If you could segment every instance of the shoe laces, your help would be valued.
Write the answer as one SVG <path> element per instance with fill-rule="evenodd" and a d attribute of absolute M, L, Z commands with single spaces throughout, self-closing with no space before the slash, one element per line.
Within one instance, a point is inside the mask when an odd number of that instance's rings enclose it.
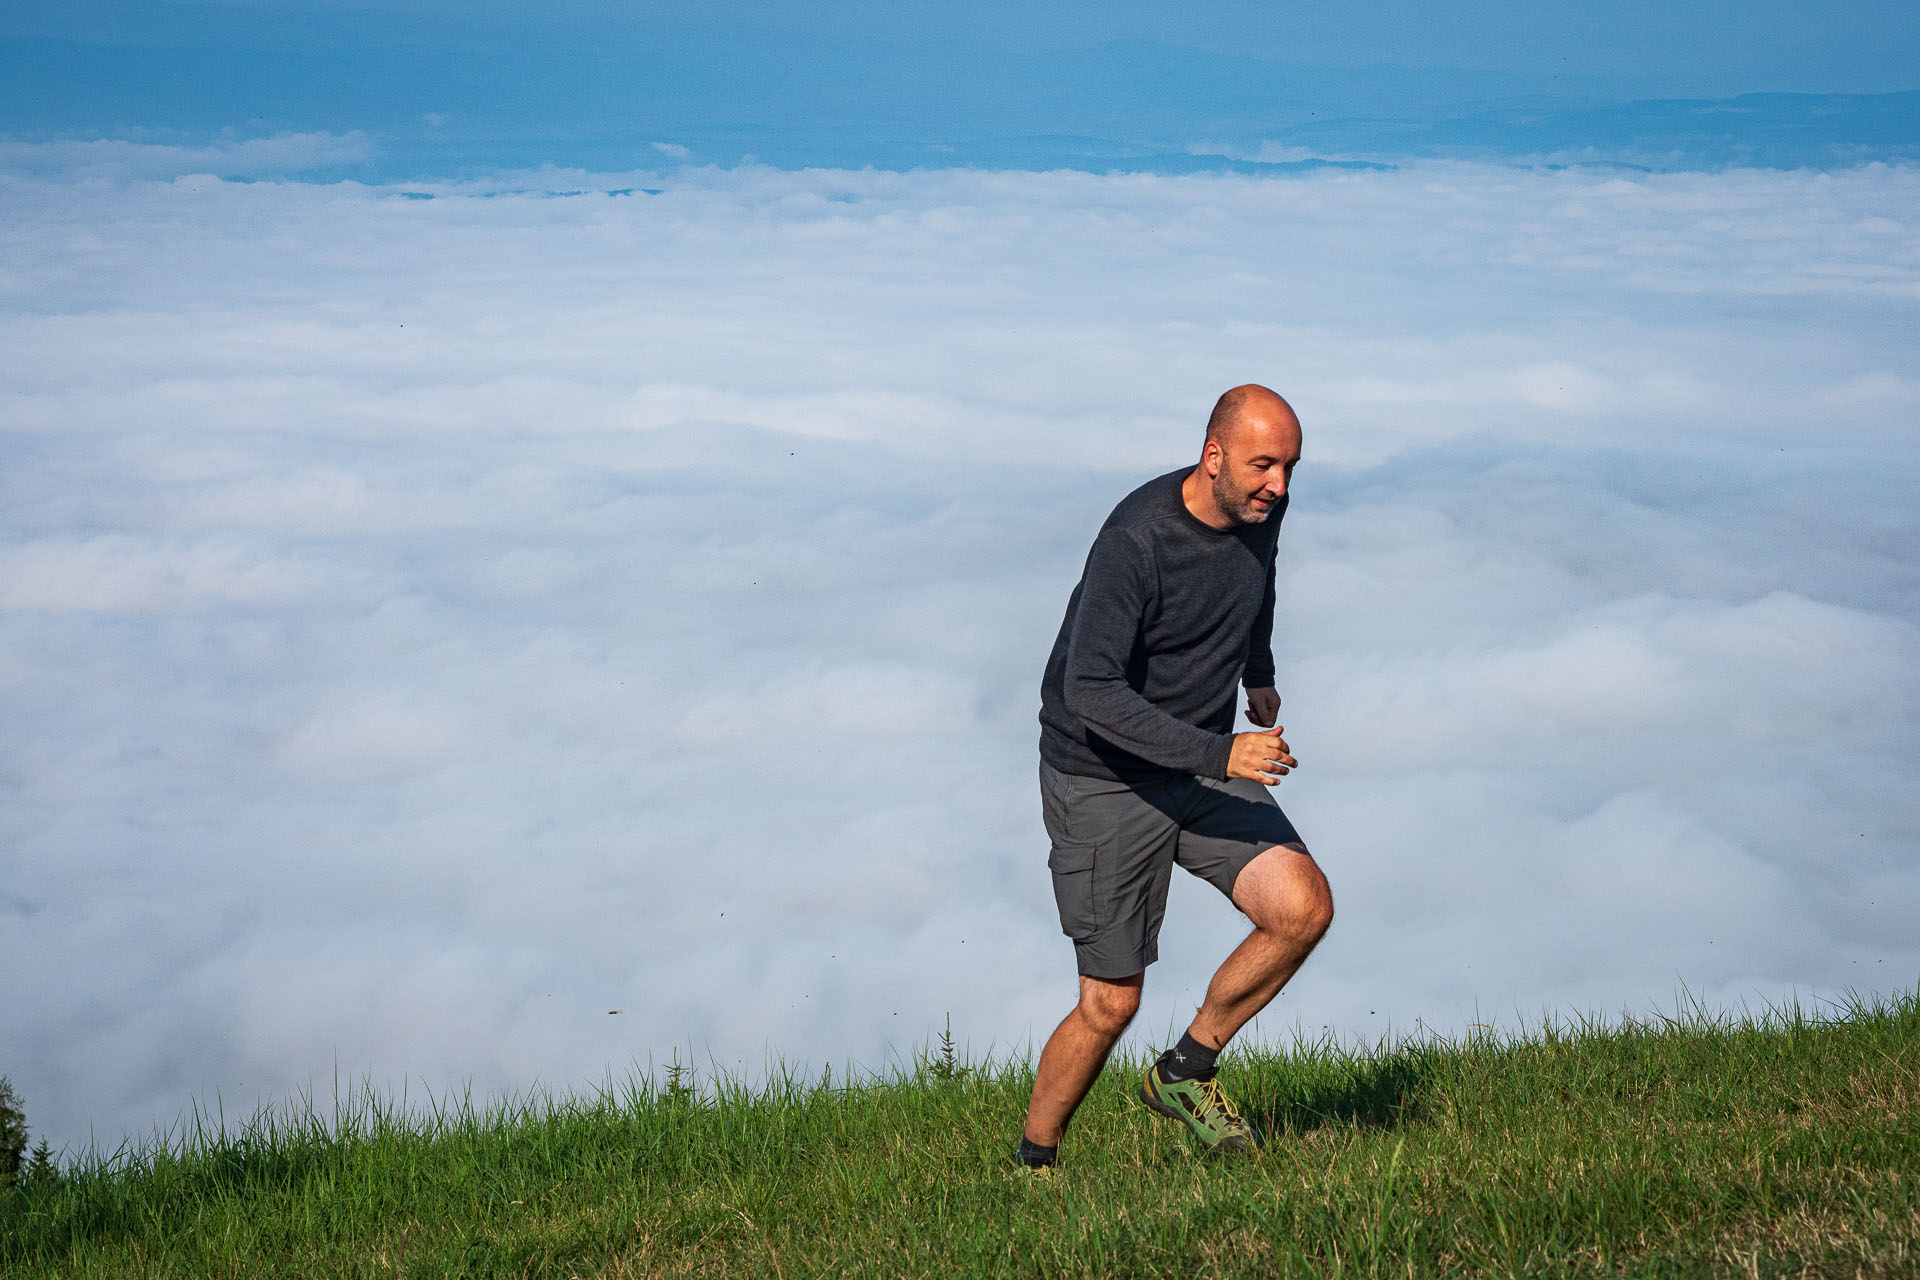
<path fill-rule="evenodd" d="M 1205 1100 L 1206 1108 L 1223 1114 L 1226 1119 L 1239 1126 L 1244 1124 L 1236 1108 L 1219 1084 L 1217 1078 L 1209 1078 L 1196 1082 Z"/>

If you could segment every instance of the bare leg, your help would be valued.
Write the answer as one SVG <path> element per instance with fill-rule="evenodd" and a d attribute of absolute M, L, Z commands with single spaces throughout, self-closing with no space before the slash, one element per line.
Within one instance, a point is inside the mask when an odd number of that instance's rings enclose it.
<path fill-rule="evenodd" d="M 1052 1034 L 1041 1053 L 1024 1133 L 1030 1141 L 1043 1146 L 1057 1146 L 1073 1114 L 1090 1089 L 1110 1053 L 1138 1009 L 1144 974 L 1116 980 L 1081 977 L 1079 1002 Z"/>
<path fill-rule="evenodd" d="M 1333 905 L 1327 881 L 1304 846 L 1291 844 L 1267 849 L 1241 871 L 1234 885 L 1233 901 L 1253 921 L 1253 931 L 1230 955 L 1212 978 L 1204 1002 L 1188 1030 L 1196 1040 L 1217 1050 L 1276 996 L 1312 951 L 1332 921 Z"/>

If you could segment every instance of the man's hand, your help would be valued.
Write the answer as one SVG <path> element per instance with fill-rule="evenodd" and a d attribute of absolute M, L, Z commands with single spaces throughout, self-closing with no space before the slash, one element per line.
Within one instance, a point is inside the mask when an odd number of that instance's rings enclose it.
<path fill-rule="evenodd" d="M 1297 764 L 1286 743 L 1280 736 L 1284 726 L 1276 726 L 1271 729 L 1255 732 L 1240 733 L 1234 736 L 1227 773 L 1228 779 L 1247 778 L 1272 787 Z"/>
<path fill-rule="evenodd" d="M 1274 687 L 1248 687 L 1246 691 L 1248 703 L 1245 714 L 1252 723 L 1265 727 L 1271 727 L 1275 724 L 1282 700 Z"/>

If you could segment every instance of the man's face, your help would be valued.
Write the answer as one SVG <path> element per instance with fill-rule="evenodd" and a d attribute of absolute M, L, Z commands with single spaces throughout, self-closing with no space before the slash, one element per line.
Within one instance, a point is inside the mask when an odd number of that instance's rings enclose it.
<path fill-rule="evenodd" d="M 1301 435 L 1297 426 L 1286 420 L 1241 425 L 1230 434 L 1223 446 L 1209 445 L 1209 452 L 1219 449 L 1212 475 L 1212 494 L 1218 506 L 1236 525 L 1264 522 L 1287 492 L 1291 474 L 1300 457 Z"/>

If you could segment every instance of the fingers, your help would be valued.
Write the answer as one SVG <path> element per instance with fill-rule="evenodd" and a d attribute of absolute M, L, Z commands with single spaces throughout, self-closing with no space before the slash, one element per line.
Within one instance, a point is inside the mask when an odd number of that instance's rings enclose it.
<path fill-rule="evenodd" d="M 1272 729 L 1237 735 L 1229 766 L 1228 776 L 1248 778 L 1272 787 L 1298 765 L 1284 739 L 1280 737 L 1281 726 Z"/>
<path fill-rule="evenodd" d="M 1284 726 L 1276 726 L 1260 736 L 1272 738 L 1272 744 L 1266 748 L 1266 754 L 1261 763 L 1263 767 L 1261 780 L 1268 786 L 1276 785 L 1278 781 L 1298 765 L 1297 759 L 1291 755 L 1288 744 L 1279 736 Z"/>

